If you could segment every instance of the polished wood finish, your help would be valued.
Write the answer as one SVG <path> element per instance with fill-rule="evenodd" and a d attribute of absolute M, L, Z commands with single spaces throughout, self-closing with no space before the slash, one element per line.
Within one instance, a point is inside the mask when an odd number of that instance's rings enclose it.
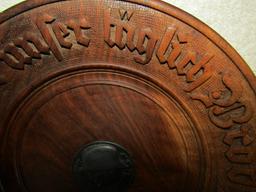
<path fill-rule="evenodd" d="M 121 1 L 115 0 L 82 0 L 68 1 L 46 0 L 29 0 L 5 12 L 0 15 L 0 135 L 1 158 L 0 171 L 3 191 L 8 192 L 59 192 L 79 191 L 72 172 L 74 159 L 83 146 L 96 141 L 107 141 L 116 143 L 124 147 L 133 159 L 136 172 L 135 179 L 128 191 L 135 192 L 177 191 L 232 192 L 252 192 L 256 190 L 256 141 L 255 136 L 256 114 L 256 78 L 245 63 L 232 47 L 211 29 L 190 15 L 170 5 L 154 0 L 150 1 L 134 0 Z"/>

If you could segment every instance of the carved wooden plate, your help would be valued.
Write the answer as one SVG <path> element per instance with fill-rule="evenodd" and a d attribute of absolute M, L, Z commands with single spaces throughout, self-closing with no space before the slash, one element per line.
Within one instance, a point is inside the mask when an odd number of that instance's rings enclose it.
<path fill-rule="evenodd" d="M 26 192 L 91 191 L 135 191 L 156 192 L 160 191 L 249 192 L 256 191 L 256 144 L 255 135 L 256 115 L 256 78 L 242 59 L 224 40 L 208 27 L 193 17 L 170 5 L 154 0 L 149 1 L 135 0 L 80 0 L 68 1 L 46 0 L 30 0 L 0 14 L 0 118 L 1 174 L 2 190 L 8 192 L 22 191 Z"/>

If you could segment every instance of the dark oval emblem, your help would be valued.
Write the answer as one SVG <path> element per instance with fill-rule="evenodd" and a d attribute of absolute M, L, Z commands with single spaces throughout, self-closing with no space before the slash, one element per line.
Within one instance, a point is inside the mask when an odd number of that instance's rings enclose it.
<path fill-rule="evenodd" d="M 126 190 L 132 182 L 134 178 L 134 164 L 128 152 L 124 148 L 117 144 L 109 142 L 102 142 L 94 142 L 85 146 L 76 156 L 74 161 L 73 170 L 74 175 L 75 179 L 81 190 L 86 191 L 94 192 L 98 191 L 105 192 L 121 192 Z"/>

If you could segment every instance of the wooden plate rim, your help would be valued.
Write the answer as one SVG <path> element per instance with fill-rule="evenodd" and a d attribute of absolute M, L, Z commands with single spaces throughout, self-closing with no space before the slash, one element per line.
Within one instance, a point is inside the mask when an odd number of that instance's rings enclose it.
<path fill-rule="evenodd" d="M 253 72 L 243 59 L 233 47 L 224 39 L 216 32 L 207 25 L 198 19 L 182 10 L 174 6 L 164 2 L 157 0 L 113 0 L 116 1 L 123 1 L 137 4 L 145 6 L 156 10 L 176 18 L 185 23 L 189 25 L 204 35 L 227 55 L 241 72 L 253 90 L 256 95 L 256 80 L 255 76 Z M 29 0 L 22 2 L 6 10 L 0 14 L 0 25 L 6 21 L 26 11 L 48 4 L 64 1 L 75 1 L 73 0 Z"/>

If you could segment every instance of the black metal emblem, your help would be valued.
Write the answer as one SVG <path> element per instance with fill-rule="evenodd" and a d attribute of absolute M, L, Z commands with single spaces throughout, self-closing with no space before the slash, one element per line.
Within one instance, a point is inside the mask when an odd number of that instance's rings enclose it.
<path fill-rule="evenodd" d="M 82 191 L 91 192 L 122 192 L 127 190 L 129 186 L 132 182 L 134 178 L 135 173 L 134 166 L 133 162 L 128 152 L 124 148 L 117 144 L 103 141 L 94 142 L 85 146 L 76 156 L 74 160 L 73 169 L 74 176 L 77 183 Z"/>

